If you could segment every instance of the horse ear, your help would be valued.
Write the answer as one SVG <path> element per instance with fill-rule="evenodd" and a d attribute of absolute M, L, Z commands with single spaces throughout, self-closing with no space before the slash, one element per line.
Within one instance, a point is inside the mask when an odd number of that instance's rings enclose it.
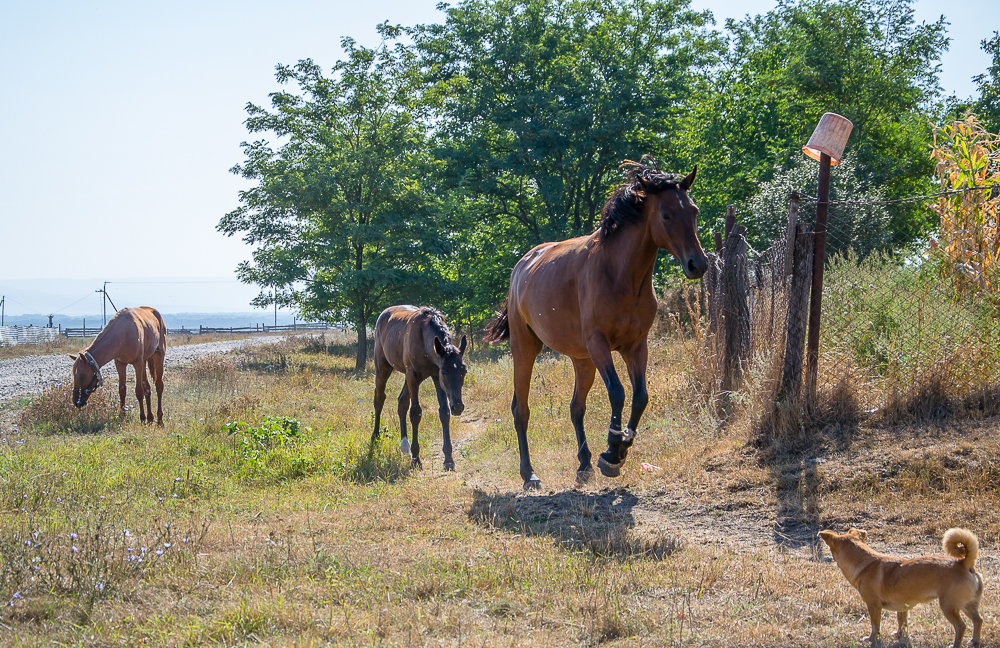
<path fill-rule="evenodd" d="M 686 176 L 680 183 L 683 189 L 686 191 L 690 189 L 694 182 L 697 174 L 698 169 L 696 164 L 693 171 Z"/>
<path fill-rule="evenodd" d="M 467 339 L 465 335 L 463 335 L 460 343 L 459 350 L 460 353 L 464 353 L 465 350 L 467 345 Z"/>
<path fill-rule="evenodd" d="M 69 358 L 70 358 L 75 361 L 77 360 L 77 356 L 76 356 L 72 354 L 67 354 Z"/>
<path fill-rule="evenodd" d="M 439 356 L 443 356 L 445 351 L 444 347 L 439 338 L 435 335 L 434 342 L 434 350 Z"/>

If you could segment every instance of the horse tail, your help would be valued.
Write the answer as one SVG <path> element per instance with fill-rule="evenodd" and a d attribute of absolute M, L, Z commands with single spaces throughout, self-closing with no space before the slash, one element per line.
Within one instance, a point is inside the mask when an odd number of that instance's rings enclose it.
<path fill-rule="evenodd" d="M 944 536 L 942 542 L 943 549 L 951 557 L 961 561 L 962 566 L 967 569 L 972 569 L 975 565 L 978 556 L 979 544 L 976 535 L 967 529 L 953 528 L 947 531 Z M 963 551 L 960 547 L 965 547 Z"/>
<path fill-rule="evenodd" d="M 159 335 L 159 349 L 165 352 L 167 340 L 167 333 L 165 323 L 161 315 L 157 309 L 151 308 L 152 313 L 156 320 L 157 324 L 157 328 Z"/>
<path fill-rule="evenodd" d="M 485 341 L 491 344 L 496 344 L 504 340 L 509 339 L 510 335 L 508 312 L 508 300 L 505 301 L 501 309 L 497 314 L 487 325 L 485 332 Z"/>

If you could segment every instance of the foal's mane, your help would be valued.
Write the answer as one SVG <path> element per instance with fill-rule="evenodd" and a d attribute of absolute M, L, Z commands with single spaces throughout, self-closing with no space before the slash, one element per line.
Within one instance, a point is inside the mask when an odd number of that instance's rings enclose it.
<path fill-rule="evenodd" d="M 451 343 L 451 332 L 448 327 L 441 312 L 433 307 L 424 306 L 420 308 L 420 314 L 428 316 L 428 325 L 431 329 L 434 335 L 438 337 L 445 346 Z"/>
<path fill-rule="evenodd" d="M 628 223 L 636 222 L 642 219 L 642 208 L 644 200 L 647 196 L 678 187 L 681 181 L 678 177 L 660 171 L 651 157 L 644 155 L 640 162 L 626 160 L 618 167 L 625 169 L 625 181 L 618 187 L 602 209 L 599 225 L 599 240 L 604 241 Z"/>

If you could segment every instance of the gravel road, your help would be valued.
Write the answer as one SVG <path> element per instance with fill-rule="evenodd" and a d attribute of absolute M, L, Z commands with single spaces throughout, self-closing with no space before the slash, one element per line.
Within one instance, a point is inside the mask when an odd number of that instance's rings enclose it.
<path fill-rule="evenodd" d="M 48 387 L 71 380 L 72 361 L 65 353 L 55 355 L 29 356 L 4 360 L 0 360 L 0 403 L 24 396 L 39 393 Z M 167 347 L 165 366 L 170 367 L 185 364 L 206 356 L 222 354 L 249 346 L 271 344 L 283 341 L 284 336 L 272 336 Z M 105 379 L 117 376 L 114 362 L 110 362 L 101 369 Z"/>

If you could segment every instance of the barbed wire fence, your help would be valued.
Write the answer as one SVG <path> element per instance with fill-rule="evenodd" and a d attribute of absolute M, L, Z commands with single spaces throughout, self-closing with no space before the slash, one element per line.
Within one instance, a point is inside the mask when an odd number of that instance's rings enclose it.
<path fill-rule="evenodd" d="M 825 420 L 852 423 L 865 419 L 892 422 L 965 411 L 988 415 L 1000 412 L 1000 296 L 972 289 L 953 278 L 961 269 L 950 268 L 926 249 L 905 254 L 890 252 L 883 233 L 865 217 L 870 209 L 901 206 L 930 208 L 930 200 L 992 189 L 988 187 L 973 187 L 890 200 L 864 201 L 829 201 L 818 349 L 814 376 L 809 375 L 806 361 L 809 308 L 813 266 L 815 198 L 789 196 L 787 229 L 763 250 L 754 250 L 733 209 L 728 212 L 725 235 L 717 238 L 699 300 L 685 296 L 689 321 L 694 322 L 703 303 L 706 323 L 696 335 L 700 357 L 694 360 L 698 386 L 726 418 L 737 405 L 750 409 L 762 433 L 791 442 L 807 432 L 805 423 Z"/>

